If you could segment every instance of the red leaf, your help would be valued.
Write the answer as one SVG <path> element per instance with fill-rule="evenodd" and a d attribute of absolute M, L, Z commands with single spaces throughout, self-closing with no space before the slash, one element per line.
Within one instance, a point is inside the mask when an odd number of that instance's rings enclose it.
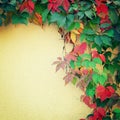
<path fill-rule="evenodd" d="M 98 106 L 97 111 L 103 118 L 105 115 L 105 109 L 101 107 L 99 107 Z"/>
<path fill-rule="evenodd" d="M 110 98 L 115 92 L 115 90 L 110 86 L 109 86 L 105 88 L 104 86 L 100 85 L 96 88 L 96 93 L 97 97 L 98 97 L 102 100 L 100 101 L 104 101 L 106 98 Z"/>
<path fill-rule="evenodd" d="M 31 1 L 33 0 L 29 0 L 24 2 L 23 3 L 20 7 L 19 9 L 21 12 L 26 9 L 29 13 L 32 13 L 34 9 L 34 2 Z"/>
<path fill-rule="evenodd" d="M 96 7 L 97 9 L 97 14 L 102 18 L 104 18 L 107 14 L 108 16 L 108 8 L 106 4 L 101 3 L 100 5 Z"/>
<path fill-rule="evenodd" d="M 73 80 L 73 79 L 75 75 L 69 72 L 68 71 L 67 75 L 62 79 L 65 80 L 65 85 L 66 85 Z"/>
<path fill-rule="evenodd" d="M 33 4 L 32 0 L 29 0 L 28 3 L 28 10 L 31 14 L 33 12 L 34 8 L 34 2 Z"/>
<path fill-rule="evenodd" d="M 93 52 L 92 50 L 92 58 L 100 58 L 102 60 L 100 61 L 106 62 L 105 56 L 103 54 L 99 54 L 95 49 Z"/>
<path fill-rule="evenodd" d="M 99 58 L 104 62 L 106 62 L 105 56 L 103 54 L 99 54 Z"/>
<path fill-rule="evenodd" d="M 64 71 L 66 64 L 67 66 L 67 63 L 64 59 L 63 61 L 61 57 L 56 58 L 59 59 L 51 64 L 54 65 L 56 65 L 56 73 L 59 69 L 63 69 Z"/>
<path fill-rule="evenodd" d="M 92 108 L 96 108 L 96 104 L 92 102 L 92 99 L 88 96 L 83 96 L 83 101 L 87 106 L 88 104 L 88 107 Z"/>
<path fill-rule="evenodd" d="M 106 2 L 108 0 L 95 0 L 95 1 L 98 6 L 102 3 Z"/>
<path fill-rule="evenodd" d="M 86 42 L 83 42 L 82 44 L 75 46 L 74 51 L 73 52 L 79 55 L 81 54 L 85 54 L 84 53 L 87 48 L 87 46 Z"/>
<path fill-rule="evenodd" d="M 104 95 L 105 93 L 105 99 L 108 98 L 112 97 L 111 96 L 111 92 L 107 89 L 106 88 Z"/>
<path fill-rule="evenodd" d="M 110 92 L 111 94 L 115 93 L 115 89 L 114 91 L 113 87 L 109 86 L 107 88 Z"/>
<path fill-rule="evenodd" d="M 71 60 L 76 61 L 76 57 L 72 52 L 70 53 L 65 56 L 65 61 L 66 59 L 69 63 Z"/>
<path fill-rule="evenodd" d="M 82 75 L 88 75 L 89 71 L 89 70 L 85 68 L 81 68 L 80 71 Z"/>
<path fill-rule="evenodd" d="M 105 115 L 106 115 L 105 109 L 101 107 L 98 107 L 98 108 L 94 110 L 93 116 L 91 116 L 90 115 L 89 120 L 102 120 Z"/>
<path fill-rule="evenodd" d="M 63 0 L 63 8 L 66 10 L 64 11 L 68 11 L 70 4 L 68 0 Z"/>
<path fill-rule="evenodd" d="M 52 12 L 59 11 L 58 7 L 60 6 L 64 6 L 63 7 L 65 10 L 67 12 L 70 6 L 70 4 L 69 0 L 49 0 L 48 3 L 49 1 L 48 5 L 48 9 L 54 11 Z M 71 1 L 74 2 L 74 0 Z"/>
<path fill-rule="evenodd" d="M 101 101 L 104 101 L 106 98 L 105 92 L 106 94 L 105 90 L 106 90 L 104 86 L 100 85 L 96 88 L 96 93 L 97 97 L 100 97 Z"/>
<path fill-rule="evenodd" d="M 41 26 L 42 24 L 42 17 L 39 13 L 35 13 L 35 15 L 37 19 L 37 20 Z"/>
<path fill-rule="evenodd" d="M 91 100 L 89 96 L 84 96 L 83 101 L 85 104 L 89 105 L 90 100 Z"/>
<path fill-rule="evenodd" d="M 92 108 L 96 108 L 96 104 L 94 103 L 92 104 L 90 104 L 89 107 Z"/>
<path fill-rule="evenodd" d="M 92 58 L 100 57 L 99 56 L 99 55 L 97 51 L 95 50 L 93 51 L 92 52 Z"/>

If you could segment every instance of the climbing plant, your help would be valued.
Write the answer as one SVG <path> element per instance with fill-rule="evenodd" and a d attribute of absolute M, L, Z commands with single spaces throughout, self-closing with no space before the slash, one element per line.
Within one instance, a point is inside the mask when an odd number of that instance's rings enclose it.
<path fill-rule="evenodd" d="M 14 24 L 27 24 L 30 22 L 42 26 L 46 23 L 51 24 L 57 24 L 62 38 L 64 41 L 64 47 L 65 55 L 62 57 L 58 57 L 54 63 L 52 63 L 56 65 L 56 72 L 60 69 L 64 69 L 67 75 L 63 78 L 66 84 L 71 83 L 82 90 L 84 94 L 81 96 L 81 100 L 89 107 L 93 110 L 85 119 L 79 119 L 82 120 L 120 120 L 120 92 L 119 94 L 120 88 L 120 0 L 0 0 L 0 25 L 7 25 L 11 23 Z M 66 44 L 72 44 L 73 46 L 72 50 L 68 53 L 66 52 L 65 47 Z"/>

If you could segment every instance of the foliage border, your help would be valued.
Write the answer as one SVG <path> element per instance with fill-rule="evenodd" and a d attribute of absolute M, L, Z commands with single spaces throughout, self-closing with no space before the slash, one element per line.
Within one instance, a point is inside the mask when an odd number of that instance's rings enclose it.
<path fill-rule="evenodd" d="M 28 24 L 28 21 L 38 25 L 43 26 L 46 22 L 50 24 L 54 23 L 58 25 L 59 29 L 61 36 L 64 41 L 64 49 L 65 54 L 63 58 L 58 56 L 57 61 L 53 62 L 56 66 L 56 72 L 61 68 L 66 71 L 66 75 L 63 79 L 65 80 L 65 84 L 71 82 L 82 90 L 84 91 L 84 95 L 81 96 L 81 98 L 86 105 L 93 109 L 93 112 L 89 114 L 86 118 L 80 120 L 120 120 L 120 96 L 119 92 L 120 86 L 120 29 L 120 0 L 0 0 L 0 25 L 8 25 L 9 23 L 16 24 Z M 68 42 L 73 45 L 72 51 L 66 54 L 65 46 Z"/>

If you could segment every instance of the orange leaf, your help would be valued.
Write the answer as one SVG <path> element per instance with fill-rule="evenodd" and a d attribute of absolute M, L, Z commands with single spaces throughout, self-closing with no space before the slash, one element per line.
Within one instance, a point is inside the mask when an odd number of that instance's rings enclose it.
<path fill-rule="evenodd" d="M 105 56 L 103 54 L 99 54 L 99 58 L 104 62 L 106 62 Z"/>
<path fill-rule="evenodd" d="M 42 17 L 39 13 L 35 13 L 35 17 L 36 17 L 39 24 L 42 25 Z"/>

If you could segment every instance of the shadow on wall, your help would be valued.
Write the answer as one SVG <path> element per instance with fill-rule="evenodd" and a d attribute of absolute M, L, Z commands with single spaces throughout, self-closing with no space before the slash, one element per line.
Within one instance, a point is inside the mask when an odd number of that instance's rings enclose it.
<path fill-rule="evenodd" d="M 83 93 L 72 85 L 64 86 L 64 82 L 62 79 L 64 75 L 63 70 L 55 74 L 55 66 L 50 65 L 56 60 L 57 56 L 62 56 L 62 52 L 63 42 L 61 39 L 56 27 L 54 26 L 46 26 L 42 29 L 41 27 L 31 24 L 27 25 L 29 26 L 19 25 L 15 26 L 11 25 L 4 27 L 0 27 L 0 120 L 77 120 L 82 117 L 85 117 L 90 110 L 84 104 L 80 102 L 80 95 Z M 71 48 L 68 46 L 68 50 Z"/>

